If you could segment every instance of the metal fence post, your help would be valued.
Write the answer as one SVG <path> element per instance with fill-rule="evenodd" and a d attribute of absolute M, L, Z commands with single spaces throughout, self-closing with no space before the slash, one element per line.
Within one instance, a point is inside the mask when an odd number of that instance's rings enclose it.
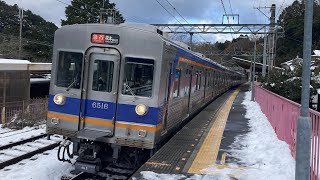
<path fill-rule="evenodd" d="M 2 108 L 1 117 L 2 125 L 5 125 L 6 121 L 6 113 L 5 115 L 6 110 L 4 104 Z"/>
<path fill-rule="evenodd" d="M 310 179 L 310 159 L 311 137 L 311 123 L 309 115 L 310 83 L 310 71 L 311 59 L 312 37 L 312 33 L 313 11 L 313 0 L 306 0 L 305 3 L 304 29 L 304 33 L 303 56 L 303 64 L 302 81 L 301 104 L 301 110 L 300 115 L 298 119 L 297 129 L 296 159 L 296 166 L 295 173 L 296 171 L 295 180 L 306 180 Z"/>
<path fill-rule="evenodd" d="M 23 130 L 24 115 L 25 110 L 24 105 L 25 107 L 25 102 L 23 99 L 22 104 L 22 109 L 21 118 L 21 122 L 22 126 L 21 124 Z"/>

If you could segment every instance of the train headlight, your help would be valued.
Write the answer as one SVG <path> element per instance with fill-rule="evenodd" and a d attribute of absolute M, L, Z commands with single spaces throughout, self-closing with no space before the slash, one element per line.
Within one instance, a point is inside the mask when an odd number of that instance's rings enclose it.
<path fill-rule="evenodd" d="M 58 105 L 64 105 L 66 100 L 66 97 L 62 94 L 56 94 L 53 99 L 54 103 Z"/>
<path fill-rule="evenodd" d="M 148 111 L 148 107 L 146 105 L 142 104 L 138 104 L 137 106 L 136 104 L 135 111 L 136 113 L 141 116 L 145 115 Z"/>

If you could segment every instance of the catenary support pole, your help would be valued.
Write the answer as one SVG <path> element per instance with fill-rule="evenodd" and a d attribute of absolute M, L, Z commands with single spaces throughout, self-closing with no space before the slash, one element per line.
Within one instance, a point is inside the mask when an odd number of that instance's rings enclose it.
<path fill-rule="evenodd" d="M 251 75 L 252 73 L 251 82 L 251 101 L 254 101 L 254 95 L 255 97 L 254 90 L 254 85 L 255 75 L 255 71 L 256 55 L 256 36 L 254 36 L 254 50 L 253 65 L 253 69 Z"/>
<path fill-rule="evenodd" d="M 190 50 L 193 50 L 193 33 L 190 33 Z"/>
<path fill-rule="evenodd" d="M 267 46 L 266 48 L 267 44 L 267 37 L 265 34 L 264 38 L 264 42 L 263 53 L 263 61 L 262 72 L 262 76 L 265 77 L 266 73 L 266 63 L 267 65 L 266 58 L 266 52 Z"/>
<path fill-rule="evenodd" d="M 296 166 L 295 173 L 296 171 L 295 180 L 308 180 L 310 177 L 310 162 L 311 130 L 311 124 L 309 114 L 310 85 L 310 69 L 311 59 L 312 37 L 312 33 L 313 11 L 313 0 L 305 0 L 304 32 L 303 53 L 303 64 L 302 81 L 301 104 L 301 113 L 298 119 L 297 131 L 297 135 L 296 140 L 297 138 L 296 155 Z"/>

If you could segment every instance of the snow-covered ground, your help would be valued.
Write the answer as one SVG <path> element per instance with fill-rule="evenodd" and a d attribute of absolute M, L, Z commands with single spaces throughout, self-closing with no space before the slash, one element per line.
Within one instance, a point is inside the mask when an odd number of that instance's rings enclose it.
<path fill-rule="evenodd" d="M 45 125 L 39 125 L 41 126 L 33 127 L 25 127 L 24 129 L 20 130 L 13 130 L 6 128 L 0 128 L 0 146 L 8 144 L 14 142 L 29 138 L 33 136 L 36 136 L 45 133 Z"/>
<path fill-rule="evenodd" d="M 211 179 L 224 180 L 231 179 L 230 176 L 242 180 L 290 180 L 295 179 L 295 161 L 290 153 L 289 146 L 284 142 L 279 140 L 266 117 L 261 111 L 259 105 L 255 102 L 250 101 L 251 92 L 246 92 L 243 104 L 247 111 L 245 117 L 249 119 L 250 132 L 244 135 L 236 137 L 236 141 L 231 146 L 231 150 L 228 155 L 240 160 L 238 163 L 231 164 L 227 164 L 225 168 L 222 168 L 216 165 L 213 165 L 203 170 L 203 172 L 210 175 L 195 175 L 187 179 L 194 179 L 198 180 Z M 146 171 L 147 172 L 142 172 L 143 177 L 149 180 L 182 179 L 187 178 L 182 175 L 176 175 L 158 174 Z"/>
<path fill-rule="evenodd" d="M 74 168 L 70 163 L 62 162 L 58 161 L 57 156 L 57 152 L 58 148 L 55 149 L 47 151 L 41 154 L 38 154 L 29 159 L 23 160 L 18 163 L 4 168 L 0 170 L 0 179 L 17 180 L 60 180 L 62 175 L 70 175 L 70 171 Z M 0 145 L 4 145 L 13 142 L 18 141 L 25 138 L 29 138 L 32 136 L 36 136 L 45 133 L 45 124 L 36 128 L 27 127 L 21 130 L 13 130 L 6 128 L 0 128 Z M 34 150 L 36 146 L 42 147 L 46 144 L 58 141 L 60 139 L 57 137 L 52 137 L 50 141 L 44 139 L 38 140 L 35 142 L 29 142 L 34 147 L 29 147 L 25 144 L 20 146 L 23 146 L 23 151 L 6 150 L 0 151 L 6 153 L 13 154 L 12 156 L 20 155 L 16 152 L 24 153 L 24 151 L 29 151 Z M 45 144 L 37 144 L 37 142 L 41 142 Z M 20 149 L 17 145 L 14 149 Z M 5 156 L 1 157 L 5 159 Z"/>
<path fill-rule="evenodd" d="M 14 180 L 60 180 L 62 175 L 70 175 L 69 171 L 73 169 L 71 164 L 64 162 L 58 161 L 57 156 L 57 148 L 47 151 L 43 154 L 35 155 L 32 159 L 37 158 L 34 160 L 27 159 L 22 161 L 17 164 L 12 165 L 0 170 L 1 179 Z"/>

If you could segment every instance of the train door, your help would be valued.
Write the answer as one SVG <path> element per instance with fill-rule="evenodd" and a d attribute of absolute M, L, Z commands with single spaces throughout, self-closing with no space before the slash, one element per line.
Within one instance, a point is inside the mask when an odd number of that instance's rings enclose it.
<path fill-rule="evenodd" d="M 189 87 L 188 92 L 189 90 L 188 95 L 188 114 L 190 114 L 192 108 L 191 99 L 192 87 L 193 71 L 193 66 L 190 66 L 192 67 L 188 70 L 189 74 L 189 81 L 188 83 Z"/>
<path fill-rule="evenodd" d="M 81 97 L 82 101 L 80 117 L 81 119 L 81 129 L 79 135 L 81 137 L 82 133 L 85 138 L 95 139 L 106 136 L 112 136 L 114 132 L 114 126 L 116 118 L 118 93 L 118 89 L 120 65 L 120 55 L 118 51 L 114 49 L 106 48 L 93 48 L 88 51 L 86 58 L 84 74 L 83 81 L 83 87 L 87 87 L 83 91 Z"/>
<path fill-rule="evenodd" d="M 172 79 L 171 81 L 172 71 L 172 63 L 169 63 L 169 70 L 167 74 L 166 90 L 165 97 L 165 112 L 164 116 L 165 114 L 163 125 L 164 130 L 167 127 L 169 111 L 169 106 L 171 94 L 171 85 Z"/>

